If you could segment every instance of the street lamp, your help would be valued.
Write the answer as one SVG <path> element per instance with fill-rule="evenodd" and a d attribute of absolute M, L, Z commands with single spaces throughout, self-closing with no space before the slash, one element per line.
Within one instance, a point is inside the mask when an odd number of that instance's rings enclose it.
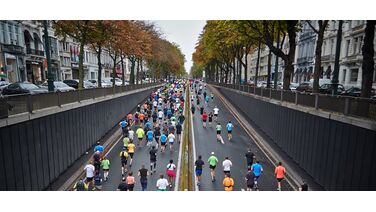
<path fill-rule="evenodd" d="M 48 21 L 46 20 L 43 21 L 44 29 L 45 49 L 45 50 L 47 61 L 47 74 L 48 90 L 49 92 L 53 92 L 54 90 L 53 77 L 51 67 L 51 62 L 50 49 L 50 45 L 48 33 Z"/>
<path fill-rule="evenodd" d="M 337 34 L 337 41 L 336 46 L 335 61 L 334 68 L 332 82 L 332 95 L 337 95 L 338 88 L 338 84 L 339 80 L 338 81 L 339 69 L 339 61 L 341 44 L 342 34 L 342 30 L 343 20 L 339 20 L 339 24 Z"/>

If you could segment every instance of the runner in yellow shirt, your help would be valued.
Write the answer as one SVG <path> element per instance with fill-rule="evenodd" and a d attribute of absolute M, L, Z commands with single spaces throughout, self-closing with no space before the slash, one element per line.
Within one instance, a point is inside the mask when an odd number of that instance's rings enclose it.
<path fill-rule="evenodd" d="M 139 141 L 138 146 L 142 145 L 142 141 L 145 134 L 145 132 L 143 128 L 141 127 L 139 127 L 136 132 L 137 136 Z"/>
<path fill-rule="evenodd" d="M 128 145 L 128 153 L 130 157 L 130 161 L 129 165 L 130 167 L 132 166 L 133 156 L 134 155 L 136 146 L 134 145 L 132 141 L 130 141 Z"/>

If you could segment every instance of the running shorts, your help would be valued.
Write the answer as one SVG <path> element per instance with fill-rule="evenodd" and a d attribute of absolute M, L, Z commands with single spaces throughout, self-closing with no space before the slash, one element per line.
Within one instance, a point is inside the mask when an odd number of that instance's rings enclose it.
<path fill-rule="evenodd" d="M 122 166 L 126 166 L 127 164 L 127 160 L 121 160 L 121 164 Z"/>
<path fill-rule="evenodd" d="M 202 170 L 201 169 L 197 169 L 195 170 L 196 176 L 201 176 L 202 174 Z"/>
<path fill-rule="evenodd" d="M 167 170 L 167 176 L 171 177 L 175 177 L 175 172 L 172 170 Z"/>
<path fill-rule="evenodd" d="M 217 135 L 220 135 L 221 133 L 221 131 L 217 131 Z"/>
<path fill-rule="evenodd" d="M 228 130 L 228 134 L 231 134 L 232 132 L 232 130 Z"/>
<path fill-rule="evenodd" d="M 214 165 L 210 165 L 209 168 L 213 170 L 215 170 L 216 166 L 217 165 L 212 166 Z"/>
<path fill-rule="evenodd" d="M 133 157 L 134 153 L 129 153 L 129 155 L 133 160 Z"/>
<path fill-rule="evenodd" d="M 285 178 L 277 178 L 277 181 L 280 182 Z"/>

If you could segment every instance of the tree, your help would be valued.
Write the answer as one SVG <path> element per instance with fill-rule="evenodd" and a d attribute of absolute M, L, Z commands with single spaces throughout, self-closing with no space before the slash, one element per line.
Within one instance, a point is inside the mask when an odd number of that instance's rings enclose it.
<path fill-rule="evenodd" d="M 94 27 L 94 22 L 89 20 L 65 20 L 61 21 L 54 21 L 54 25 L 53 26 L 55 30 L 56 35 L 63 37 L 69 36 L 73 38 L 80 43 L 79 62 L 79 83 L 78 87 L 79 89 L 83 89 L 84 72 L 83 66 L 84 54 L 84 47 L 91 42 L 92 35 Z"/>
<path fill-rule="evenodd" d="M 318 93 L 319 91 L 319 80 L 321 68 L 321 58 L 323 39 L 324 33 L 328 24 L 328 20 L 319 20 L 317 21 L 318 27 L 318 29 L 315 28 L 310 21 L 306 21 L 306 22 L 317 35 L 316 45 L 315 52 L 315 62 L 313 78 L 314 78 L 313 85 L 313 93 Z"/>
<path fill-rule="evenodd" d="M 113 21 L 97 20 L 93 23 L 94 28 L 91 36 L 91 45 L 93 49 L 96 53 L 97 54 L 98 68 L 98 87 L 103 87 L 101 86 L 102 76 L 102 64 L 101 57 L 104 46 L 105 47 L 106 43 L 114 34 L 114 30 Z"/>
<path fill-rule="evenodd" d="M 362 82 L 361 93 L 361 97 L 368 98 L 372 97 L 371 96 L 372 83 L 373 79 L 374 67 L 375 63 L 374 62 L 374 45 L 375 27 L 376 21 L 374 20 L 367 20 L 365 31 L 364 43 L 362 49 L 363 58 L 362 69 Z"/>

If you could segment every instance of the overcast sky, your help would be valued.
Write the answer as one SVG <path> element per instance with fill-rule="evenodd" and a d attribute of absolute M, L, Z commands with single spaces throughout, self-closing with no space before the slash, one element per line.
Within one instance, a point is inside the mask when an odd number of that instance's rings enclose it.
<path fill-rule="evenodd" d="M 207 21 L 193 20 L 162 20 L 160 21 L 153 21 L 163 32 L 166 38 L 166 39 L 179 45 L 184 55 L 186 60 L 185 67 L 189 74 L 190 69 L 192 65 L 192 54 L 194 51 L 195 46 L 198 40 L 198 37 L 204 26 Z"/>

